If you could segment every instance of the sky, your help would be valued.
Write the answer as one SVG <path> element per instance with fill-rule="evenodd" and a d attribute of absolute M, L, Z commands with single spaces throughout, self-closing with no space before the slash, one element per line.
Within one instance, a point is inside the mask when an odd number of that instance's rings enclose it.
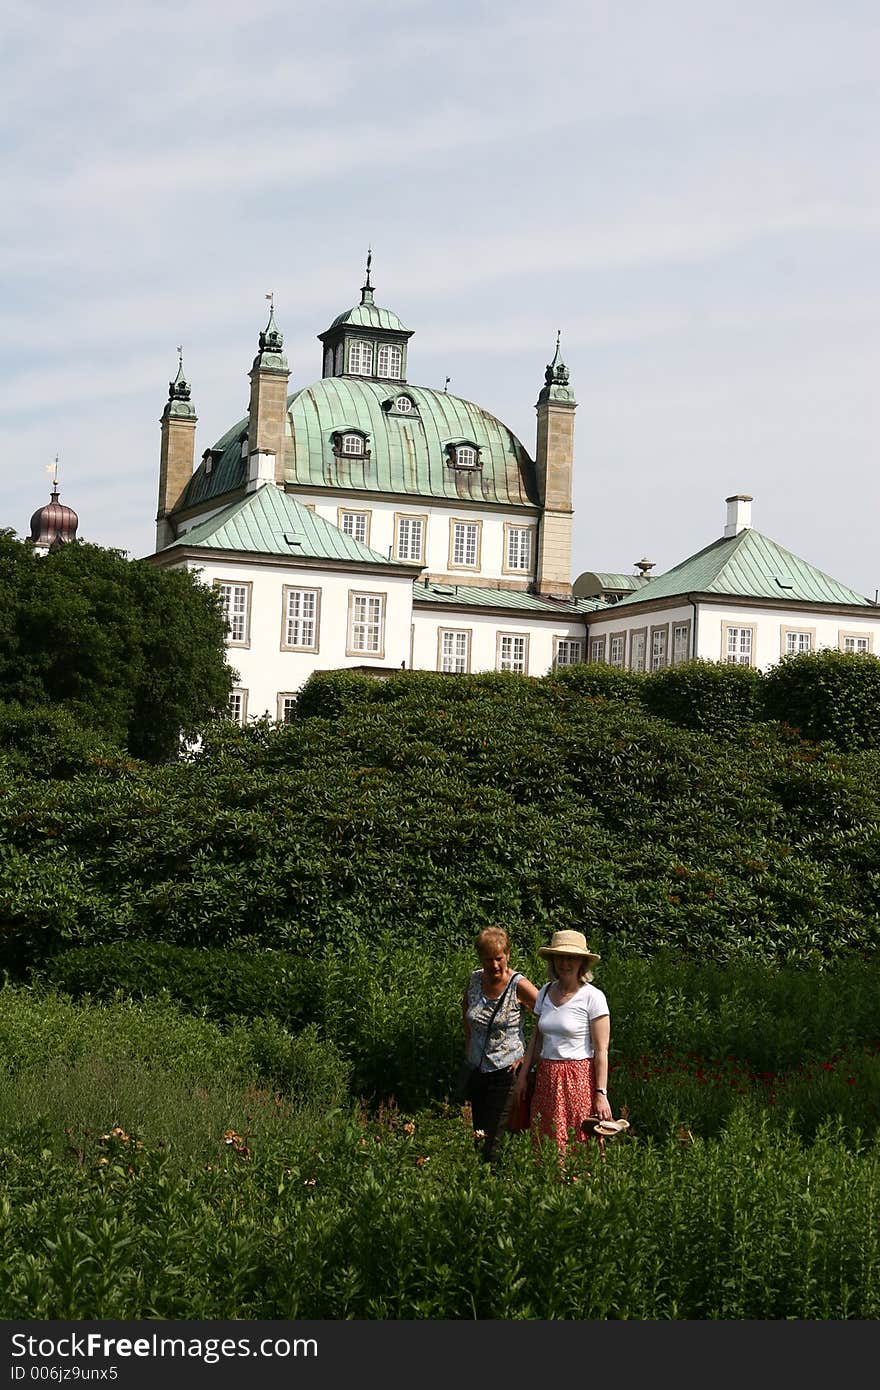
<path fill-rule="evenodd" d="M 249 372 L 272 291 L 296 390 L 321 376 L 320 331 L 358 299 L 369 245 L 377 300 L 411 327 L 408 379 L 474 400 L 504 421 L 534 455 L 536 399 L 559 329 L 576 396 L 573 577 L 586 570 L 629 572 L 644 557 L 661 573 L 722 534 L 728 495 L 751 494 L 753 526 L 871 599 L 880 585 L 877 380 L 880 376 L 880 161 L 880 9 L 874 0 L 555 0 L 432 0 L 286 0 L 27 1 L 0 18 L 0 525 L 27 536 L 31 513 L 48 499 L 56 454 L 61 498 L 79 513 L 79 537 L 141 557 L 154 551 L 161 414 L 181 343 L 197 415 L 196 458 L 247 412 Z"/>

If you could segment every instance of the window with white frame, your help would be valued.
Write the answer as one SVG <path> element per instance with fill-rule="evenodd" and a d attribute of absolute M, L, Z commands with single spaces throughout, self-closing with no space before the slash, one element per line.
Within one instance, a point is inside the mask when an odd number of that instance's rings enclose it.
<path fill-rule="evenodd" d="M 349 603 L 348 655 L 382 655 L 384 648 L 384 630 L 385 596 L 376 594 L 351 593 Z"/>
<path fill-rule="evenodd" d="M 501 633 L 498 638 L 498 657 L 497 668 L 501 671 L 507 671 L 519 673 L 527 673 L 528 641 L 526 635 L 510 634 Z"/>
<path fill-rule="evenodd" d="M 236 688 L 231 691 L 229 697 L 229 717 L 236 723 L 241 726 L 245 725 L 247 714 L 247 690 Z"/>
<path fill-rule="evenodd" d="M 399 395 L 395 400 L 394 405 L 397 412 L 403 414 L 411 413 L 413 409 L 413 403 L 410 397 L 403 395 Z"/>
<path fill-rule="evenodd" d="M 741 664 L 751 666 L 752 658 L 754 638 L 754 629 L 750 626 L 741 626 L 727 625 L 725 629 L 724 646 L 724 659 L 729 664 Z"/>
<path fill-rule="evenodd" d="M 349 373 L 359 375 L 371 375 L 373 363 L 373 344 L 357 340 L 351 343 L 349 349 Z"/>
<path fill-rule="evenodd" d="M 554 666 L 563 667 L 581 663 L 583 659 L 583 643 L 580 639 L 564 638 L 557 638 L 554 660 Z"/>
<path fill-rule="evenodd" d="M 869 653 L 871 650 L 871 642 L 870 637 L 866 635 L 850 634 L 843 634 L 841 641 L 841 650 L 845 652 L 856 653 Z"/>
<path fill-rule="evenodd" d="M 625 634 L 612 634 L 609 639 L 609 664 L 614 667 L 622 668 L 625 660 Z"/>
<path fill-rule="evenodd" d="M 808 652 L 812 651 L 812 634 L 808 632 L 787 630 L 784 635 L 785 641 L 784 651 L 786 655 Z"/>
<path fill-rule="evenodd" d="M 440 629 L 439 635 L 440 661 L 439 669 L 443 672 L 464 674 L 469 671 L 471 634 L 469 630 Z"/>
<path fill-rule="evenodd" d="M 687 660 L 689 656 L 690 638 L 690 622 L 673 624 L 673 645 L 672 652 L 673 664 L 678 664 Z"/>
<path fill-rule="evenodd" d="M 297 699 L 294 694 L 279 693 L 278 698 L 278 722 L 285 724 L 289 724 L 294 722 Z"/>
<path fill-rule="evenodd" d="M 318 625 L 319 591 L 311 588 L 304 589 L 289 587 L 284 588 L 284 634 L 283 647 L 290 650 L 301 650 L 318 651 Z"/>
<path fill-rule="evenodd" d="M 475 447 L 468 445 L 458 445 L 454 451 L 454 462 L 457 467 L 464 468 L 475 468 L 477 463 L 477 451 Z"/>
<path fill-rule="evenodd" d="M 604 662 L 605 650 L 605 637 L 590 639 L 590 658 L 591 662 Z"/>
<path fill-rule="evenodd" d="M 399 346 L 385 344 L 379 347 L 377 363 L 377 373 L 379 377 L 391 379 L 400 379 L 402 372 L 402 351 Z"/>
<path fill-rule="evenodd" d="M 667 660 L 668 629 L 665 627 L 653 629 L 651 637 L 651 670 L 656 671 L 666 666 Z"/>
<path fill-rule="evenodd" d="M 645 671 L 646 655 L 646 633 L 643 629 L 631 633 L 630 656 L 630 669 L 639 672 Z"/>
<path fill-rule="evenodd" d="M 478 564 L 479 544 L 479 525 L 474 523 L 455 521 L 452 525 L 451 564 L 458 568 L 477 568 Z"/>
<path fill-rule="evenodd" d="M 251 583 L 242 584 L 219 581 L 215 581 L 215 587 L 220 598 L 221 607 L 227 626 L 227 644 L 246 646 L 249 639 L 249 615 Z"/>
<path fill-rule="evenodd" d="M 342 511 L 339 516 L 339 528 L 345 534 L 364 544 L 368 544 L 368 512 Z"/>
<path fill-rule="evenodd" d="M 531 566 L 531 544 L 532 528 L 511 527 L 507 527 L 506 564 L 506 569 L 514 571 L 529 571 Z"/>
<path fill-rule="evenodd" d="M 365 442 L 363 436 L 355 432 L 347 432 L 341 435 L 340 442 L 340 448 L 343 455 L 355 457 L 360 457 L 364 455 L 365 451 Z"/>
<path fill-rule="evenodd" d="M 397 516 L 396 556 L 398 560 L 421 562 L 423 555 L 424 534 L 425 526 L 424 518 L 412 516 Z"/>

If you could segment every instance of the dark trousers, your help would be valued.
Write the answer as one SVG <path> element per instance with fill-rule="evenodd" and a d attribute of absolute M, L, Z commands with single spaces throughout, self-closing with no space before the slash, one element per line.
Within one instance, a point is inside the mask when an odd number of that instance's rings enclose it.
<path fill-rule="evenodd" d="M 477 1072 L 470 1082 L 468 1098 L 471 1104 L 473 1127 L 475 1131 L 482 1131 L 486 1137 L 482 1141 L 482 1158 L 489 1163 L 496 1159 L 498 1144 L 505 1131 L 516 1075 L 512 1067 L 499 1070 Z"/>

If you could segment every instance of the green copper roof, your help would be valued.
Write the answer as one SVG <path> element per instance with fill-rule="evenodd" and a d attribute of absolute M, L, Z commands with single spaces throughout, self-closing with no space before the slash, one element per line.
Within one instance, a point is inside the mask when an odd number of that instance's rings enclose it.
<path fill-rule="evenodd" d="M 389 330 L 409 335 L 411 331 L 406 328 L 396 314 L 392 311 L 369 302 L 364 302 L 345 311 L 334 319 L 327 333 L 342 325 Z"/>
<path fill-rule="evenodd" d="M 301 490 L 331 487 L 349 493 L 392 493 L 411 499 L 434 499 L 535 508 L 538 504 L 534 463 L 519 440 L 499 420 L 475 404 L 443 391 L 393 382 L 346 377 L 327 377 L 288 397 L 288 438 L 285 465 L 285 481 Z M 241 457 L 241 440 L 247 437 L 247 418 L 234 425 L 214 446 L 209 474 L 203 461 L 190 480 L 179 505 L 182 509 L 219 498 L 244 486 L 247 460 Z M 349 427 L 363 431 L 368 455 L 351 458 L 334 455 L 332 434 Z M 469 439 L 480 448 L 480 467 L 465 470 L 451 467 L 445 450 L 448 443 Z M 382 408 L 402 392 L 412 399 L 415 410 L 404 416 Z"/>
<path fill-rule="evenodd" d="M 747 527 L 734 537 L 722 537 L 664 574 L 651 579 L 647 589 L 628 596 L 613 606 L 615 610 L 690 593 L 702 593 L 744 598 L 770 598 L 784 601 L 872 606 L 868 599 L 809 564 L 759 532 Z"/>
<path fill-rule="evenodd" d="M 582 581 L 595 581 L 599 588 L 603 590 L 620 591 L 632 591 L 639 590 L 652 581 L 649 575 L 599 572 L 584 572 L 575 582 L 575 588 L 579 587 Z"/>
<path fill-rule="evenodd" d="M 503 609 L 531 614 L 553 614 L 567 618 L 576 617 L 604 606 L 601 601 L 589 599 L 574 599 L 570 601 L 545 599 L 527 592 L 456 584 L 440 584 L 415 582 L 413 588 L 413 601 L 417 604 L 451 607 L 461 606 Z"/>
<path fill-rule="evenodd" d="M 364 563 L 387 567 L 391 563 L 385 557 L 318 516 L 291 496 L 269 482 L 182 535 L 166 549 L 195 547 L 252 554 L 269 554 L 311 559 Z"/>

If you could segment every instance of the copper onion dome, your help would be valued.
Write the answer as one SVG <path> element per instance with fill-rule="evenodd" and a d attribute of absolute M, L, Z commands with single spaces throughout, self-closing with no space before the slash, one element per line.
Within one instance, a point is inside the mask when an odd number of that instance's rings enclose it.
<path fill-rule="evenodd" d="M 31 532 L 29 540 L 36 545 L 47 548 L 55 542 L 67 542 L 76 539 L 78 520 L 77 513 L 71 508 L 59 502 L 58 482 L 54 482 L 50 501 L 32 515 L 30 523 Z"/>

